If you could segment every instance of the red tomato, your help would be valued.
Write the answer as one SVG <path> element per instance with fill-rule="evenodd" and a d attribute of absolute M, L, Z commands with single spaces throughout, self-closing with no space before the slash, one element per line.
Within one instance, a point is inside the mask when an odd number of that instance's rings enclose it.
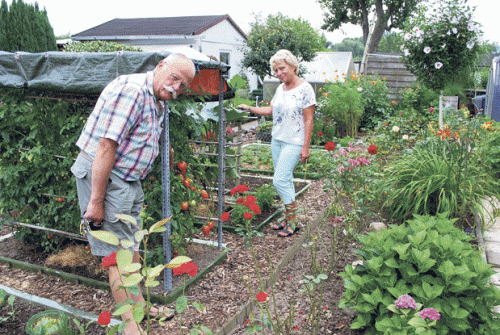
<path fill-rule="evenodd" d="M 211 229 L 215 228 L 214 227 L 214 222 L 213 221 L 209 221 L 208 223 L 207 221 L 207 226 Z"/>
<path fill-rule="evenodd" d="M 202 190 L 200 193 L 202 198 L 207 199 L 209 198 L 209 196 L 206 190 Z"/>
<path fill-rule="evenodd" d="M 189 188 L 189 186 L 191 182 L 190 178 L 185 178 L 183 182 L 186 188 Z"/>
<path fill-rule="evenodd" d="M 181 207 L 183 210 L 187 210 L 189 207 L 189 203 L 187 202 L 181 202 Z"/>
<path fill-rule="evenodd" d="M 190 186 L 189 188 L 191 191 L 195 191 L 196 190 L 194 186 Z"/>
<path fill-rule="evenodd" d="M 178 167 L 181 171 L 186 169 L 187 167 L 187 163 L 183 161 L 178 163 Z"/>
<path fill-rule="evenodd" d="M 204 226 L 203 225 L 202 230 L 205 236 L 209 236 L 208 235 L 210 231 L 210 227 L 208 226 Z"/>

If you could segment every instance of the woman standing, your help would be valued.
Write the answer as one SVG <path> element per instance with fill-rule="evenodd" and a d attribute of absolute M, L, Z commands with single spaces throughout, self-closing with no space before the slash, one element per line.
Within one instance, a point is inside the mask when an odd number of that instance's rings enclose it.
<path fill-rule="evenodd" d="M 274 169 L 273 184 L 285 205 L 285 219 L 279 224 L 274 225 L 273 230 L 280 230 L 278 235 L 282 237 L 290 236 L 298 229 L 296 216 L 297 206 L 295 199 L 295 188 L 293 182 L 293 171 L 298 161 L 304 162 L 310 155 L 309 149 L 313 125 L 313 118 L 316 102 L 315 94 L 311 85 L 298 76 L 299 64 L 296 57 L 289 50 L 279 50 L 270 60 L 270 65 L 276 76 L 282 83 L 277 89 L 269 107 L 252 107 L 242 104 L 238 108 L 260 115 L 273 115 L 273 123 L 271 147 Z"/>

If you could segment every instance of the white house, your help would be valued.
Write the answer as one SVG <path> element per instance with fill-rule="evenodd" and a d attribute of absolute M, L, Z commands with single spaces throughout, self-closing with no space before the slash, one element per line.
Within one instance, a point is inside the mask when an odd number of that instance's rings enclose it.
<path fill-rule="evenodd" d="M 139 47 L 145 52 L 154 52 L 167 50 L 172 51 L 180 47 L 189 47 L 209 57 L 215 58 L 231 66 L 229 74 L 229 80 L 235 75 L 242 73 L 241 63 L 243 59 L 243 50 L 246 46 L 247 36 L 232 19 L 229 15 L 220 15 L 216 16 L 195 16 L 173 17 L 114 19 L 79 33 L 72 36 L 72 41 L 87 41 L 100 40 Z M 251 90 L 257 89 L 257 80 L 254 74 L 247 72 Z"/>

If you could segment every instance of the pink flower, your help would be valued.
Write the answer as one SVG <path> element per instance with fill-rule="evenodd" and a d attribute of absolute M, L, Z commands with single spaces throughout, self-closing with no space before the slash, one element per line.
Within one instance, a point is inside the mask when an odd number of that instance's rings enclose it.
<path fill-rule="evenodd" d="M 432 107 L 430 107 L 429 110 L 429 112 L 433 112 L 435 109 Z"/>
<path fill-rule="evenodd" d="M 432 308 L 426 308 L 419 312 L 419 316 L 423 319 L 438 320 L 440 319 L 440 314 L 436 309 Z"/>
<path fill-rule="evenodd" d="M 395 307 L 404 309 L 411 308 L 416 310 L 417 308 L 417 306 L 415 300 L 410 296 L 406 294 L 401 296 L 395 301 Z"/>

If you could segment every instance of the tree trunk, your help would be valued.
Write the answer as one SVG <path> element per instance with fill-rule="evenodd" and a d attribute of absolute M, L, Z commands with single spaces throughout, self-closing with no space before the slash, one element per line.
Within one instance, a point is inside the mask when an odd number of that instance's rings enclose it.
<path fill-rule="evenodd" d="M 365 53 L 371 54 L 376 52 L 379 44 L 382 38 L 385 31 L 385 29 L 383 25 L 377 22 L 374 27 L 371 38 L 367 41 L 368 43 L 365 48 Z"/>

